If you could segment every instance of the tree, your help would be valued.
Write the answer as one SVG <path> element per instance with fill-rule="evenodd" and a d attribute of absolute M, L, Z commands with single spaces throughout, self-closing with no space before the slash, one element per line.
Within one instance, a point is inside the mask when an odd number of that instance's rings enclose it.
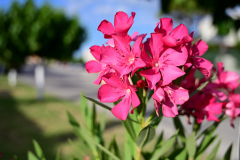
<path fill-rule="evenodd" d="M 161 6 L 163 14 L 164 13 L 169 13 L 172 11 L 177 11 L 182 14 L 182 16 L 192 15 L 192 13 L 198 13 L 203 14 L 208 13 L 212 15 L 213 17 L 213 22 L 218 28 L 218 30 L 219 34 L 223 35 L 228 33 L 230 29 L 231 28 L 235 28 L 236 30 L 240 28 L 240 20 L 233 20 L 227 15 L 226 14 L 226 9 L 228 8 L 232 8 L 239 4 L 239 0 L 160 0 L 162 1 Z"/>
<path fill-rule="evenodd" d="M 86 38 L 86 33 L 83 27 L 80 26 L 77 17 L 71 18 L 66 16 L 63 11 L 55 10 L 48 4 L 43 5 L 42 7 L 38 8 L 34 5 L 33 0 L 27 0 L 25 4 L 21 5 L 18 2 L 14 1 L 11 6 L 9 10 L 6 12 L 2 10 L 0 13 L 0 61 L 5 64 L 7 68 L 19 68 L 24 62 L 26 57 L 30 55 L 37 55 L 41 57 L 48 58 L 52 58 L 60 60 L 70 60 L 75 50 L 76 50 L 80 47 L 82 43 Z"/>

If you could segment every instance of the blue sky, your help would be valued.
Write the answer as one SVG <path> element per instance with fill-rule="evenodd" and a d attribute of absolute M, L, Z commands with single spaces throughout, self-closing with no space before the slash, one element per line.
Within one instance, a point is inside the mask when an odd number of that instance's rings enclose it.
<path fill-rule="evenodd" d="M 79 17 L 80 24 L 84 26 L 87 30 L 88 35 L 88 39 L 84 43 L 80 49 L 75 53 L 75 57 L 80 57 L 82 53 L 87 51 L 92 45 L 100 45 L 105 44 L 106 40 L 103 38 L 103 34 L 97 30 L 98 26 L 101 21 L 105 19 L 111 22 L 115 21 L 114 20 L 114 16 L 117 11 L 125 11 L 129 16 L 133 10 L 136 14 L 133 25 L 129 32 L 130 36 L 133 32 L 138 31 L 140 34 L 147 33 L 147 38 L 154 29 L 156 24 L 159 20 L 160 7 L 159 0 L 34 0 L 37 6 L 41 6 L 46 2 L 48 2 L 54 6 L 55 8 L 64 10 L 69 16 L 76 15 Z M 13 0 L 0 0 L 0 8 L 8 9 L 11 4 Z M 176 21 L 173 26 L 180 25 Z M 26 0 L 17 0 L 22 3 Z"/>

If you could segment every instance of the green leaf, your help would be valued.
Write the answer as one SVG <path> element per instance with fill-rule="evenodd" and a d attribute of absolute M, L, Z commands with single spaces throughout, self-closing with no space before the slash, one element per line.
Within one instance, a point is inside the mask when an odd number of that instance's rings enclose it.
<path fill-rule="evenodd" d="M 132 160 L 132 154 L 134 154 L 130 151 L 134 148 L 131 148 L 133 142 L 131 136 L 126 132 L 125 136 L 124 151 L 124 160 Z"/>
<path fill-rule="evenodd" d="M 223 160 L 230 160 L 231 157 L 231 153 L 233 144 L 231 144 L 225 154 Z"/>
<path fill-rule="evenodd" d="M 30 151 L 28 151 L 28 160 L 40 160 Z"/>
<path fill-rule="evenodd" d="M 111 111 L 112 108 L 106 105 L 91 98 L 87 97 L 83 95 L 82 94 L 83 97 L 96 104 L 110 111 Z M 129 116 L 126 118 L 136 123 L 139 123 L 140 125 L 140 123 L 130 118 L 129 117 Z"/>
<path fill-rule="evenodd" d="M 153 126 L 147 125 L 149 126 L 144 127 L 140 132 L 137 138 L 136 143 L 139 147 L 140 148 L 142 148 L 149 142 L 154 138 L 155 134 L 156 133 L 155 128 L 151 127 Z"/>
<path fill-rule="evenodd" d="M 122 121 L 123 124 L 125 128 L 133 140 L 134 142 L 136 139 L 136 134 L 133 128 L 133 126 L 131 122 L 127 119 L 124 121 Z"/>
<path fill-rule="evenodd" d="M 40 146 L 36 140 L 33 140 L 33 143 L 34 147 L 37 157 L 41 160 L 45 160 L 44 155 Z"/>
<path fill-rule="evenodd" d="M 14 157 L 14 159 L 17 160 L 23 160 L 19 158 L 18 158 L 15 154 Z"/>
<path fill-rule="evenodd" d="M 197 149 L 197 155 L 196 153 L 197 156 L 204 152 L 217 138 L 217 136 L 212 137 L 212 135 L 214 131 L 213 130 L 210 134 L 205 136 L 201 142 L 198 148 Z"/>
<path fill-rule="evenodd" d="M 184 132 L 185 130 L 181 122 L 181 121 L 178 116 L 177 116 L 173 118 L 174 125 L 176 129 L 179 129 L 179 135 L 177 135 L 181 137 L 180 138 L 184 145 L 185 141 L 185 133 Z"/>
<path fill-rule="evenodd" d="M 105 109 L 102 113 L 101 117 L 100 128 L 100 132 L 102 133 L 104 131 L 106 123 L 106 112 Z"/>
<path fill-rule="evenodd" d="M 158 138 L 154 148 L 155 150 L 161 147 L 163 138 L 164 132 L 162 131 Z"/>
<path fill-rule="evenodd" d="M 83 97 L 96 104 L 110 111 L 111 111 L 112 108 L 106 105 L 91 98 L 87 97 L 83 95 L 82 94 Z"/>
<path fill-rule="evenodd" d="M 92 121 L 91 125 L 91 129 L 93 134 L 95 134 L 95 130 L 97 125 L 96 122 L 97 124 L 96 119 L 96 106 L 93 102 L 92 110 L 92 114 L 91 123 Z"/>
<path fill-rule="evenodd" d="M 183 151 L 182 149 L 182 153 L 181 151 L 175 158 L 175 160 L 183 160 L 187 159 L 187 151 L 185 147 Z"/>
<path fill-rule="evenodd" d="M 193 97 L 193 96 L 204 88 L 210 81 L 214 79 L 216 74 L 214 76 L 207 81 L 202 84 L 200 84 L 202 85 L 198 87 L 195 91 L 190 94 L 189 98 Z"/>
<path fill-rule="evenodd" d="M 224 114 L 223 114 L 218 117 L 218 118 L 220 122 L 215 122 L 210 126 L 204 130 L 200 133 L 198 134 L 197 138 L 198 140 L 201 136 L 206 135 L 210 133 L 214 130 L 216 130 L 216 129 L 220 123 L 221 122 L 227 118 L 227 116 L 224 117 Z"/>
<path fill-rule="evenodd" d="M 221 142 L 221 139 L 213 149 L 209 156 L 208 156 L 206 160 L 210 160 L 214 159 L 216 155 Z"/>
<path fill-rule="evenodd" d="M 84 121 L 88 128 L 88 129 L 92 128 L 89 126 L 91 125 L 90 120 L 92 119 L 89 119 L 89 116 L 91 116 L 91 111 L 89 109 L 89 105 L 87 100 L 86 99 L 81 97 L 80 100 L 80 105 L 81 113 L 84 119 Z M 84 93 L 82 93 L 82 95 L 84 98 Z"/>
<path fill-rule="evenodd" d="M 72 114 L 68 111 L 67 112 L 68 119 L 70 123 L 73 127 L 75 127 L 79 128 L 81 126 L 79 124 Z"/>
<path fill-rule="evenodd" d="M 195 133 L 192 133 L 186 140 L 186 147 L 189 157 L 193 159 L 196 152 L 196 144 L 195 137 Z"/>
<path fill-rule="evenodd" d="M 112 140 L 109 146 L 109 151 L 111 151 L 111 149 L 114 151 L 115 155 L 121 159 L 121 158 L 118 146 L 117 145 L 115 138 L 115 136 L 113 136 Z"/>
<path fill-rule="evenodd" d="M 147 96 L 147 99 L 146 104 L 152 96 L 154 92 L 154 90 L 150 90 Z"/>
<path fill-rule="evenodd" d="M 159 159 L 172 145 L 176 139 L 177 135 L 179 131 L 177 130 L 175 134 L 168 140 L 167 141 L 160 149 L 160 150 L 155 151 L 152 158 L 149 160 L 159 160 Z"/>
<path fill-rule="evenodd" d="M 59 149 L 58 148 L 56 156 L 56 160 L 60 160 L 61 154 L 61 150 Z"/>

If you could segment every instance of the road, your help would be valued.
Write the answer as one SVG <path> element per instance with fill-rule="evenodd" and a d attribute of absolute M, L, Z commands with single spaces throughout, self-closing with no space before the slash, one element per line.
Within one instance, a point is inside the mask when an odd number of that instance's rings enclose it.
<path fill-rule="evenodd" d="M 98 75 L 99 74 L 88 74 L 85 69 L 81 66 L 71 66 L 57 65 L 53 65 L 49 67 L 45 67 L 45 91 L 58 97 L 76 102 L 79 102 L 80 93 L 84 92 L 87 96 L 92 98 L 97 99 L 97 92 L 100 86 L 93 84 Z M 235 130 L 230 125 L 230 118 L 220 124 L 216 132 L 222 140 L 217 156 L 221 158 L 231 143 L 234 144 L 232 152 L 232 159 L 237 160 L 237 147 L 238 137 L 239 123 L 237 119 L 235 122 Z M 23 72 L 18 76 L 18 80 L 22 82 L 30 85 L 35 86 L 34 77 L 34 66 L 28 65 L 23 68 Z M 158 134 L 159 133 L 164 130 L 165 138 L 169 138 L 175 131 L 171 118 L 164 118 L 157 129 Z M 186 117 L 181 117 L 182 122 L 187 130 L 188 134 L 190 134 L 192 126 L 186 123 Z M 147 108 L 147 112 L 151 113 L 154 108 L 152 100 L 150 101 Z M 205 121 L 204 120 L 202 128 L 205 128 L 210 123 Z M 109 117 L 114 118 L 109 111 Z M 98 111 L 101 111 L 101 107 L 98 107 Z M 114 106 L 109 104 L 108 104 L 110 106 Z M 216 140 L 214 144 L 216 144 Z"/>

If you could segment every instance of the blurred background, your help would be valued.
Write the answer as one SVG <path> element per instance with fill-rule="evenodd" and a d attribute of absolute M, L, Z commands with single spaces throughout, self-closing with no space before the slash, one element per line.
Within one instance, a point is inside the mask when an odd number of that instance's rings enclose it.
<path fill-rule="evenodd" d="M 32 139 L 36 139 L 42 147 L 48 159 L 53 159 L 58 148 L 60 148 L 64 159 L 70 159 L 73 155 L 77 157 L 79 152 L 74 145 L 79 144 L 72 132 L 65 113 L 68 110 L 75 114 L 80 120 L 79 107 L 80 94 L 83 92 L 89 97 L 97 98 L 97 93 L 99 86 L 93 84 L 98 74 L 87 74 L 84 67 L 85 62 L 93 59 L 88 48 L 94 45 L 101 45 L 107 42 L 102 33 L 96 30 L 103 19 L 113 22 L 115 13 L 119 11 L 125 11 L 129 16 L 131 12 L 136 12 L 134 23 L 130 30 L 129 35 L 136 31 L 141 34 L 146 33 L 150 36 L 160 18 L 167 17 L 173 18 L 174 27 L 182 23 L 188 27 L 189 33 L 193 31 L 195 41 L 202 39 L 208 43 L 209 49 L 204 57 L 215 63 L 223 60 L 226 70 L 233 70 L 240 73 L 240 2 L 236 0 L 125 0 L 42 0 L 0 0 L 0 7 L 0 121 L 0 150 L 3 159 L 13 159 L 14 154 L 26 160 L 27 151 L 32 149 Z M 228 120 L 219 132 L 223 138 L 222 150 L 226 150 L 229 144 L 236 140 L 238 127 L 234 129 L 230 127 Z M 122 143 L 123 130 L 110 113 L 105 137 L 114 134 L 121 135 L 117 140 Z M 162 124 L 159 130 L 164 128 L 167 133 L 173 133 L 170 123 L 168 118 Z M 87 155 L 88 151 L 84 149 L 84 144 L 81 145 L 82 151 Z M 153 105 L 149 103 L 149 113 L 153 109 Z M 74 144 L 68 143 L 68 139 L 72 139 Z M 233 149 L 236 153 L 236 143 Z"/>

